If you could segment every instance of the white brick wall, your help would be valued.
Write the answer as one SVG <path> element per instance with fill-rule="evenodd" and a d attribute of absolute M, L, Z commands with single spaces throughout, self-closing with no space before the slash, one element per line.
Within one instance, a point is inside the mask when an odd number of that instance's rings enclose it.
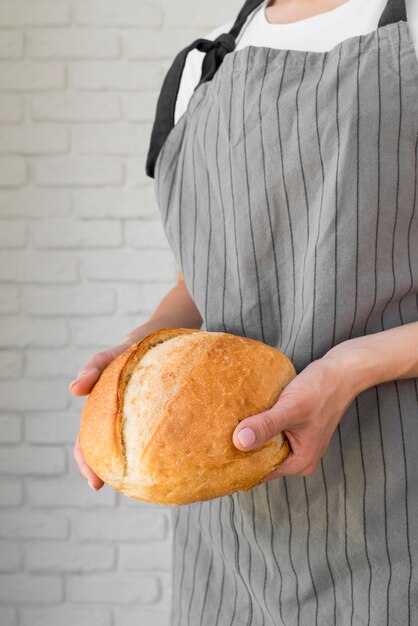
<path fill-rule="evenodd" d="M 177 52 L 197 37 L 232 18 L 241 6 L 238 0 L 0 0 L 0 626 L 166 626 L 171 598 L 171 536 L 170 509 L 133 501 L 106 487 L 95 494 L 77 471 L 72 452 L 84 398 L 75 398 L 67 386 L 92 353 L 117 343 L 129 330 L 145 322 L 177 278 L 177 266 L 163 232 L 152 182 L 145 174 L 145 161 L 158 93 L 167 68 Z"/>

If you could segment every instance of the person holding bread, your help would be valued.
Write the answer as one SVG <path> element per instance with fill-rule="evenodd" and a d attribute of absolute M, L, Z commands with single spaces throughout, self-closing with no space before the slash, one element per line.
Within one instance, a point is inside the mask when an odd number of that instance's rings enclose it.
<path fill-rule="evenodd" d="M 255 488 L 173 508 L 173 590 L 170 626 L 279 626 L 416 624 L 418 612 L 418 454 L 418 58 L 418 6 L 410 0 L 247 0 L 235 19 L 192 43 L 178 54 L 167 72 L 158 101 L 146 166 L 147 174 L 153 179 L 164 230 L 179 267 L 179 279 L 146 323 L 126 334 L 119 344 L 96 354 L 81 368 L 70 389 L 76 396 L 88 395 L 109 363 L 148 334 L 164 328 L 188 328 L 252 338 L 278 349 L 290 359 L 297 373 L 270 408 L 241 420 L 231 438 L 237 450 L 250 453 L 284 432 L 291 451 L 277 469 Z M 73 452 L 81 472 L 95 490 L 104 484 L 85 462 L 77 439 Z"/>

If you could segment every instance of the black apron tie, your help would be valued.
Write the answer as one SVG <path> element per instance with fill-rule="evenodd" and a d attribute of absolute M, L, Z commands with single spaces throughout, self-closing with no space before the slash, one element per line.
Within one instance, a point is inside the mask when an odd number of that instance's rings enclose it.
<path fill-rule="evenodd" d="M 146 162 L 146 174 L 153 179 L 155 165 L 160 151 L 167 137 L 174 125 L 176 102 L 182 75 L 187 56 L 191 50 L 196 48 L 205 54 L 202 66 L 201 78 L 195 89 L 201 84 L 212 79 L 222 62 L 226 54 L 233 51 L 236 45 L 236 38 L 252 11 L 256 9 L 265 0 L 246 0 L 233 25 L 229 32 L 220 34 L 214 41 L 203 38 L 197 39 L 178 53 L 168 71 L 164 80 L 158 100 L 155 118 L 152 130 L 149 150 Z"/>
<path fill-rule="evenodd" d="M 407 21 L 407 16 L 406 11 L 405 0 L 388 0 L 388 1 L 382 14 L 377 27 L 382 27 L 392 23 L 396 23 L 400 21 Z"/>
<path fill-rule="evenodd" d="M 207 46 L 208 40 L 204 39 L 200 40 L 206 43 L 204 45 L 198 44 L 196 47 L 200 50 L 206 53 L 202 65 L 202 72 L 200 81 L 197 86 L 212 79 L 222 62 L 226 54 L 233 51 L 236 46 L 236 41 L 233 35 L 229 33 L 222 33 L 214 40 L 209 42 L 211 45 Z"/>

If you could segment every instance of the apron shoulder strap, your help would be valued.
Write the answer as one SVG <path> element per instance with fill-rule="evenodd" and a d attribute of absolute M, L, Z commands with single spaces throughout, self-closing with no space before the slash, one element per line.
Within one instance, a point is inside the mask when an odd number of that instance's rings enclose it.
<path fill-rule="evenodd" d="M 188 53 L 195 48 L 205 53 L 200 81 L 197 86 L 212 79 L 227 53 L 235 50 L 236 39 L 249 16 L 264 0 L 246 0 L 233 25 L 229 32 L 220 34 L 214 41 L 203 38 L 197 39 L 177 54 L 165 77 L 157 103 L 156 111 L 146 163 L 146 174 L 153 179 L 155 165 L 160 151 L 169 133 L 174 126 L 175 108 L 182 75 Z"/>
<path fill-rule="evenodd" d="M 406 11 L 405 0 L 388 0 L 379 22 L 378 27 L 384 26 L 401 21 L 407 21 L 407 16 Z"/>

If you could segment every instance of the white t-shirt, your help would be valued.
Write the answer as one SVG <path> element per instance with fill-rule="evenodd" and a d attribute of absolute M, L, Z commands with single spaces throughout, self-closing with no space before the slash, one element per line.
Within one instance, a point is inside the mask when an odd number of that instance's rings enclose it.
<path fill-rule="evenodd" d="M 376 29 L 388 0 L 349 0 L 332 10 L 308 18 L 285 24 L 269 23 L 264 10 L 270 0 L 265 1 L 251 13 L 237 38 L 236 46 L 237 50 L 249 45 L 275 48 L 326 52 L 345 39 L 366 34 Z M 187 105 L 200 78 L 204 53 L 194 48 L 187 56 L 182 75 L 175 111 L 175 124 L 187 109 Z M 407 20 L 418 58 L 418 0 L 406 0 Z M 220 34 L 231 29 L 236 18 L 202 36 L 207 39 L 213 40 Z"/>

